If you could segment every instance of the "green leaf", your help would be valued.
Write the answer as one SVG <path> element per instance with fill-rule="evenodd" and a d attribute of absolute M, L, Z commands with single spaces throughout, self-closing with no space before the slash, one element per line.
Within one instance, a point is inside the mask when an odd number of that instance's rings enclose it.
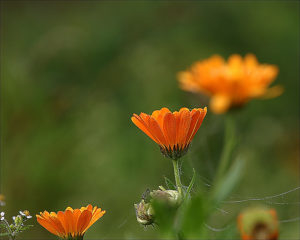
<path fill-rule="evenodd" d="M 21 230 L 22 231 L 26 230 L 34 226 L 35 225 L 26 225 L 22 227 Z"/>
<path fill-rule="evenodd" d="M 239 181 L 242 174 L 245 163 L 245 159 L 237 157 L 235 161 L 231 168 L 230 168 L 228 172 L 217 184 L 213 190 L 212 195 L 213 199 L 216 204 L 218 204 L 227 198 Z"/>
<path fill-rule="evenodd" d="M 165 201 L 156 200 L 152 200 L 151 204 L 154 210 L 155 218 L 155 222 L 158 226 L 164 238 L 170 238 L 174 237 L 175 234 L 174 229 L 174 225 L 176 217 L 176 215 L 178 207 L 172 205 Z"/>
<path fill-rule="evenodd" d="M 230 160 L 234 149 L 237 143 L 236 138 L 236 136 L 233 119 L 229 116 L 227 116 L 225 123 L 225 129 L 224 144 L 223 149 L 221 155 L 219 164 L 214 183 L 218 183 L 223 176 L 226 172 L 230 164 Z"/>
<path fill-rule="evenodd" d="M 187 190 L 185 195 L 185 199 L 184 200 L 188 199 L 190 195 L 190 193 L 194 184 L 196 175 L 195 169 L 193 167 L 193 175 Z"/>
<path fill-rule="evenodd" d="M 176 189 L 176 185 L 169 179 L 170 178 L 164 177 L 166 186 L 167 186 L 167 189 Z"/>
<path fill-rule="evenodd" d="M 204 200 L 202 196 L 200 194 L 187 201 L 182 205 L 182 216 L 181 229 L 181 233 L 184 238 L 191 239 L 199 239 L 199 238 L 201 234 L 207 214 L 207 204 Z"/>
<path fill-rule="evenodd" d="M 0 237 L 7 236 L 11 235 L 8 233 L 0 233 Z"/>

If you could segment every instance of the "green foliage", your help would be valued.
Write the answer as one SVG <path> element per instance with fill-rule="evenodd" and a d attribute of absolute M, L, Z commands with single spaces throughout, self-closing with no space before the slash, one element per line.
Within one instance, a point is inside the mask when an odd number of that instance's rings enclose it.
<path fill-rule="evenodd" d="M 198 196 L 193 196 L 193 198 L 187 201 L 182 207 L 181 233 L 184 239 L 199 239 L 199 237 L 203 234 L 203 230 L 204 224 L 207 218 L 207 214 L 208 214 L 210 208 L 209 204 L 207 200 L 205 200 L 204 196 L 200 194 L 196 195 Z"/>
<path fill-rule="evenodd" d="M 176 230 L 174 228 L 174 227 L 176 223 L 176 219 L 177 211 L 178 207 L 173 205 L 168 204 L 166 201 L 153 200 L 152 204 L 155 215 L 155 223 L 158 227 L 161 233 L 161 236 L 165 238 L 172 238 L 177 235 L 176 234 Z"/>
<path fill-rule="evenodd" d="M 184 200 L 186 200 L 190 197 L 191 191 L 194 185 L 196 178 L 196 172 L 194 168 L 193 169 L 193 175 L 191 180 L 185 193 Z"/>
<path fill-rule="evenodd" d="M 240 180 L 243 172 L 245 161 L 243 158 L 238 157 L 230 168 L 227 174 L 221 179 L 217 182 L 215 187 L 212 192 L 212 198 L 218 206 L 218 204 L 219 204 L 227 198 L 232 192 L 234 188 Z"/>
<path fill-rule="evenodd" d="M 176 186 L 169 178 L 165 177 L 164 176 L 165 182 L 167 189 L 176 189 Z"/>

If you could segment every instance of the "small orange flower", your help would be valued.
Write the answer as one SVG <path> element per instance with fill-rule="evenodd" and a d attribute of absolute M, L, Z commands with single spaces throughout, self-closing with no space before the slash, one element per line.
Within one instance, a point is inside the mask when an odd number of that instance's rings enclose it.
<path fill-rule="evenodd" d="M 62 239 L 77 239 L 75 240 L 83 239 L 83 237 L 88 228 L 93 224 L 100 218 L 105 214 L 105 211 L 101 211 L 101 208 L 96 207 L 92 207 L 92 205 L 88 205 L 88 206 L 73 210 L 71 207 L 67 207 L 64 212 L 60 211 L 58 213 L 52 212 L 50 213 L 46 211 L 40 213 L 40 215 L 36 215 L 38 223 L 50 232 L 55 235 Z"/>
<path fill-rule="evenodd" d="M 179 112 L 176 111 L 172 113 L 168 108 L 163 108 L 160 110 L 156 110 L 150 115 L 143 113 L 139 115 L 135 114 L 131 117 L 132 122 L 160 146 L 161 151 L 165 156 L 175 160 L 179 158 L 185 154 L 194 136 L 200 127 L 205 116 L 208 108 L 201 109 L 201 108 L 194 109 L 190 111 L 186 108 L 181 108 Z"/>
<path fill-rule="evenodd" d="M 274 209 L 256 208 L 250 208 L 241 213 L 238 217 L 238 226 L 241 236 L 241 240 L 259 240 L 257 239 L 266 240 L 277 240 L 279 234 L 278 227 L 279 225 L 276 212 Z"/>
<path fill-rule="evenodd" d="M 259 64 L 255 56 L 251 54 L 246 55 L 244 59 L 239 55 L 230 55 L 228 62 L 225 62 L 223 58 L 217 55 L 213 56 L 206 60 L 193 64 L 190 70 L 182 72 L 178 75 L 180 86 L 183 90 L 199 93 L 203 93 L 211 96 L 210 105 L 213 112 L 218 114 L 223 113 L 232 107 L 238 107 L 243 105 L 253 98 L 263 97 L 270 98 L 280 95 L 283 91 L 281 87 L 277 86 L 270 88 L 268 88 L 278 74 L 278 69 L 275 65 Z"/>

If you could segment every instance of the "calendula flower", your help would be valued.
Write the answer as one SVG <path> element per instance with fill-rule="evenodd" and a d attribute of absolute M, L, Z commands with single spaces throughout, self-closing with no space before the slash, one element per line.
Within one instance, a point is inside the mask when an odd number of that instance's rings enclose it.
<path fill-rule="evenodd" d="M 161 152 L 166 156 L 170 158 L 175 160 L 179 158 L 185 154 L 193 138 L 200 127 L 205 116 L 208 108 L 196 108 L 190 111 L 189 109 L 185 108 L 181 108 L 178 112 L 176 111 L 172 113 L 168 108 L 163 108 L 160 110 L 156 110 L 150 115 L 143 113 L 139 115 L 135 114 L 131 117 L 132 122 L 160 146 Z"/>
<path fill-rule="evenodd" d="M 261 97 L 270 98 L 280 95 L 283 91 L 281 87 L 277 86 L 270 88 L 268 88 L 278 74 L 278 69 L 276 66 L 267 64 L 259 64 L 255 56 L 251 54 L 246 55 L 244 59 L 239 55 L 234 54 L 230 56 L 227 62 L 221 57 L 217 55 L 213 56 L 208 59 L 194 63 L 188 71 L 180 72 L 178 76 L 180 87 L 184 90 L 197 93 L 202 93 L 210 96 L 210 107 L 214 113 L 223 113 L 234 107 L 240 107 L 252 99 Z"/>
<path fill-rule="evenodd" d="M 238 226 L 241 236 L 241 240 L 277 240 L 279 233 L 278 229 L 279 225 L 276 212 L 274 209 L 256 208 L 248 208 L 238 216 Z"/>
<path fill-rule="evenodd" d="M 38 223 L 46 229 L 53 234 L 58 236 L 59 238 L 64 239 L 81 240 L 89 227 L 105 214 L 105 211 L 102 211 L 101 208 L 95 207 L 88 205 L 88 206 L 73 210 L 71 207 L 67 207 L 64 212 L 60 211 L 56 213 L 52 212 L 50 213 L 46 211 L 40 213 L 40 215 L 36 215 Z"/>

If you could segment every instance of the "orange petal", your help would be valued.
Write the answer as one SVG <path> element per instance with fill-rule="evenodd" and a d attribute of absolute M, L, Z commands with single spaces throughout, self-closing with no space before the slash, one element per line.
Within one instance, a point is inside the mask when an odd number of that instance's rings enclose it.
<path fill-rule="evenodd" d="M 190 114 L 191 118 L 190 126 L 186 136 L 186 144 L 189 144 L 191 140 L 191 136 L 193 133 L 198 120 L 200 115 L 200 111 L 199 111 L 195 109 L 193 109 Z"/>
<path fill-rule="evenodd" d="M 73 233 L 76 231 L 76 223 L 74 219 L 73 212 L 70 210 L 66 210 L 65 213 L 65 221 L 68 222 L 68 230 L 69 230 L 68 232 L 72 234 Z"/>
<path fill-rule="evenodd" d="M 167 143 L 167 145 L 172 147 L 175 145 L 176 141 L 176 121 L 174 116 L 172 113 L 168 113 L 164 115 L 163 129 L 164 135 L 166 139 Z"/>
<path fill-rule="evenodd" d="M 68 220 L 67 222 L 65 216 L 64 212 L 60 211 L 57 213 L 57 216 L 63 227 L 65 231 L 65 233 L 68 233 L 69 231 L 69 225 Z"/>
<path fill-rule="evenodd" d="M 152 135 L 154 135 L 160 145 L 166 145 L 166 140 L 161 128 L 160 127 L 155 119 L 151 117 L 150 120 L 150 125 L 149 127 Z"/>
<path fill-rule="evenodd" d="M 74 211 L 73 208 L 69 207 L 68 206 L 65 210 L 65 211 L 68 210 L 72 212 Z"/>
<path fill-rule="evenodd" d="M 59 234 L 60 235 L 65 235 L 65 231 L 61 223 L 57 218 L 58 217 L 54 217 L 50 215 L 49 220 L 49 221 Z"/>
<path fill-rule="evenodd" d="M 88 210 L 84 210 L 81 214 L 78 220 L 77 225 L 77 233 L 81 233 L 82 235 L 82 233 L 89 224 L 92 217 L 92 213 Z"/>
<path fill-rule="evenodd" d="M 203 121 L 204 117 L 205 117 L 207 112 L 207 108 L 204 108 L 204 110 L 202 109 L 198 111 L 200 111 L 200 115 L 198 120 L 196 124 L 193 132 L 190 138 L 190 141 L 192 141 L 192 140 L 199 129 Z"/>
<path fill-rule="evenodd" d="M 250 67 L 254 67 L 258 65 L 257 59 L 255 55 L 251 54 L 247 54 L 244 59 L 244 61 L 246 65 L 246 66 Z"/>
<path fill-rule="evenodd" d="M 263 99 L 267 99 L 274 98 L 279 96 L 284 92 L 284 88 L 281 86 L 277 85 L 277 86 L 272 87 L 268 89 L 266 89 L 266 91 L 264 95 L 262 97 Z"/>
<path fill-rule="evenodd" d="M 90 211 L 94 210 L 93 209 L 93 206 L 90 204 L 86 206 L 86 209 Z"/>
<path fill-rule="evenodd" d="M 161 108 L 159 111 L 158 109 L 159 113 L 155 113 L 154 116 L 156 117 L 154 117 L 156 120 L 161 129 L 163 129 L 163 122 L 165 114 L 170 113 L 172 112 L 167 108 Z"/>
<path fill-rule="evenodd" d="M 97 209 L 97 210 L 93 215 L 91 220 L 88 226 L 84 229 L 83 233 L 85 233 L 87 229 L 91 226 L 100 218 L 107 212 L 105 211 L 101 211 L 101 207 L 100 209 Z"/>
<path fill-rule="evenodd" d="M 135 114 L 134 115 L 131 119 L 134 124 L 148 136 L 154 141 L 159 144 L 159 140 L 158 142 L 157 139 L 153 136 L 152 135 L 149 130 L 147 126 L 146 126 L 144 122 L 140 117 Z"/>
<path fill-rule="evenodd" d="M 231 55 L 228 59 L 228 64 L 234 66 L 240 66 L 242 64 L 243 60 L 241 56 L 237 54 L 235 54 Z"/>
<path fill-rule="evenodd" d="M 81 214 L 81 211 L 79 209 L 75 209 L 73 213 L 73 219 L 74 227 L 73 225 L 74 229 L 74 234 L 78 233 L 77 225 L 78 221 L 78 220 Z"/>
<path fill-rule="evenodd" d="M 229 97 L 221 95 L 216 95 L 212 97 L 210 101 L 210 110 L 211 108 L 213 112 L 219 114 L 226 112 L 229 108 L 231 104 L 231 101 Z"/>
<path fill-rule="evenodd" d="M 52 222 L 50 222 L 47 220 L 38 215 L 36 215 L 38 223 L 42 226 L 47 230 L 53 234 L 59 236 L 59 233 L 53 225 Z"/>
<path fill-rule="evenodd" d="M 191 120 L 190 111 L 187 109 L 181 109 L 180 112 L 179 122 L 177 126 L 176 141 L 181 148 L 185 147 L 186 143 L 186 137 L 190 127 Z"/>

